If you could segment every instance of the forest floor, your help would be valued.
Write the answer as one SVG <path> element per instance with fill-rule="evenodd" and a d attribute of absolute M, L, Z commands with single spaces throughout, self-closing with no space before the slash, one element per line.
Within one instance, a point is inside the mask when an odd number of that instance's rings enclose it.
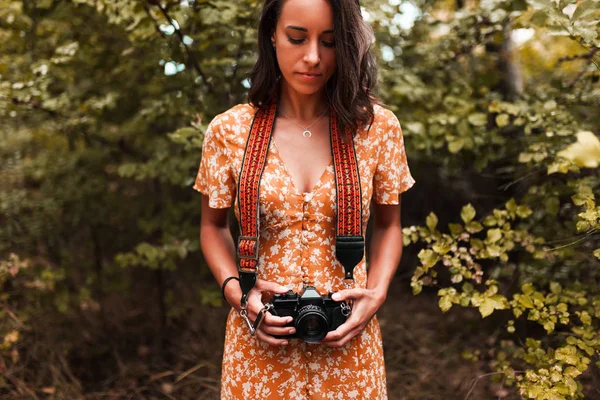
<path fill-rule="evenodd" d="M 163 334 L 157 328 L 156 319 L 149 318 L 148 311 L 157 309 L 152 301 L 154 293 L 145 292 L 145 296 L 116 296 L 105 304 L 108 310 L 104 325 L 96 318 L 68 322 L 60 321 L 50 322 L 52 316 L 41 316 L 36 322 L 48 327 L 47 335 L 37 335 L 23 353 L 24 363 L 19 372 L 6 377 L 5 385 L 0 385 L 0 400 L 34 399 L 103 400 L 137 399 L 146 400 L 219 399 L 220 371 L 226 318 L 230 308 L 224 306 L 195 306 L 182 311 L 179 315 L 170 315 Z M 409 275 L 394 278 L 386 301 L 377 314 L 382 329 L 389 400 L 520 400 L 516 388 L 503 386 L 503 374 L 491 373 L 490 356 L 483 351 L 476 357 L 467 357 L 471 349 L 493 346 L 497 336 L 505 333 L 504 321 L 495 315 L 482 319 L 477 309 L 456 307 L 445 313 L 440 310 L 435 289 L 428 288 L 416 297 L 410 292 Z M 590 377 L 581 376 L 588 393 L 599 394 Z M 84 327 L 73 336 L 56 336 L 61 332 L 73 332 L 72 326 Z M 183 291 L 179 295 L 190 300 L 190 294 Z M 591 395 L 585 399 L 599 399 Z M 68 349 L 59 343 L 68 343 Z"/>

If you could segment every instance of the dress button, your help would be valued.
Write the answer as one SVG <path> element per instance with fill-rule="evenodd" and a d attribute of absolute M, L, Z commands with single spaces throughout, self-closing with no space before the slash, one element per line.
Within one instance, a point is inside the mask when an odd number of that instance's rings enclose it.
<path fill-rule="evenodd" d="M 312 355 L 313 354 L 309 351 L 307 351 L 306 354 L 307 357 L 311 357 Z"/>
<path fill-rule="evenodd" d="M 303 217 L 306 219 L 308 219 L 310 215 L 308 212 L 304 212 Z"/>

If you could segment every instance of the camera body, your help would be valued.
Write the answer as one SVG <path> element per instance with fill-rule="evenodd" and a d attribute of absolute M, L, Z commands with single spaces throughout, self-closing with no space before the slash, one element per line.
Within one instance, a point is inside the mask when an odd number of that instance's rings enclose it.
<path fill-rule="evenodd" d="M 291 290 L 283 294 L 275 294 L 272 301 L 273 306 L 270 311 L 273 315 L 284 317 L 291 316 L 294 320 L 286 326 L 295 327 L 297 331 L 292 335 L 277 336 L 281 338 L 298 338 L 310 343 L 318 343 L 326 336 L 328 332 L 336 329 L 346 321 L 351 311 L 350 306 L 345 302 L 337 302 L 331 299 L 331 292 L 326 295 L 321 295 L 314 286 L 306 286 L 301 294 L 299 294 Z"/>

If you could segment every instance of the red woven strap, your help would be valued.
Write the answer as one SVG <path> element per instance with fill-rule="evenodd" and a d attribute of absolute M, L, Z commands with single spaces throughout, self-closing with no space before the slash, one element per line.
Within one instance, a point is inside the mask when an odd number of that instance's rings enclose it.
<path fill-rule="evenodd" d="M 331 121 L 331 146 L 334 163 L 336 180 L 337 196 L 337 236 L 348 236 L 355 237 L 362 236 L 362 216 L 361 189 L 358 168 L 352 136 L 348 130 L 344 139 L 341 135 L 336 114 L 332 112 Z"/>
<path fill-rule="evenodd" d="M 241 235 L 238 241 L 238 248 L 239 270 L 245 272 L 255 272 L 258 264 L 259 209 L 259 184 L 265 166 L 276 113 L 276 101 L 258 110 L 253 122 L 246 146 L 244 158 L 239 177 L 238 197 Z"/>
<path fill-rule="evenodd" d="M 243 294 L 242 305 L 255 282 L 259 257 L 258 253 L 260 196 L 259 191 L 260 180 L 265 166 L 276 115 L 277 99 L 257 111 L 249 134 L 238 183 L 238 202 L 241 234 L 238 240 L 238 266 Z M 344 138 L 341 134 L 336 114 L 331 112 L 330 127 L 331 148 L 334 162 L 337 196 L 336 249 L 336 256 L 344 267 L 346 279 L 353 279 L 352 269 L 364 257 L 364 238 L 362 234 L 362 211 L 360 179 L 352 135 L 347 130 Z"/>

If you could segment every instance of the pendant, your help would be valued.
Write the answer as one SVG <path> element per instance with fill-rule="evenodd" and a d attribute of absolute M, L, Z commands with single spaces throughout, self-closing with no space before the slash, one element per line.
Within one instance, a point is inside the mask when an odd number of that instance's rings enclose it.
<path fill-rule="evenodd" d="M 312 135 L 311 131 L 307 130 L 306 130 L 301 134 L 306 138 L 310 138 Z"/>

